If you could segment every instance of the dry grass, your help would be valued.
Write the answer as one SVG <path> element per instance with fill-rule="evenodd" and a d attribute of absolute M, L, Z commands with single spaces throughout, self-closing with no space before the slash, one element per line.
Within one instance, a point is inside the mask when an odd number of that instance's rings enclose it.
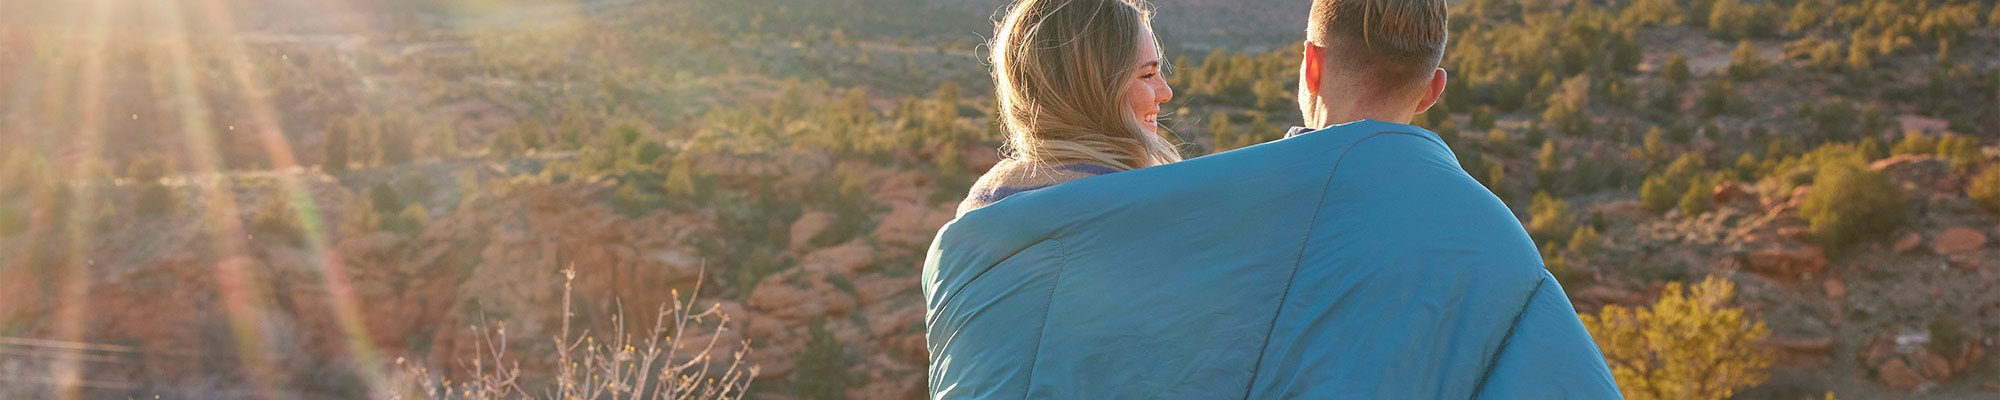
<path fill-rule="evenodd" d="M 726 366 L 715 362 L 716 345 L 731 320 L 715 304 L 696 313 L 693 299 L 699 295 L 700 283 L 685 302 L 675 289 L 671 306 L 662 304 L 651 330 L 641 341 L 624 331 L 622 314 L 613 319 L 618 330 L 606 341 L 597 341 L 587 330 L 571 337 L 571 282 L 574 278 L 574 269 L 565 270 L 562 333 L 552 339 L 556 348 L 554 382 L 525 382 L 517 360 L 508 358 L 504 322 L 494 329 L 475 326 L 477 355 L 469 361 L 470 379 L 454 379 L 398 358 L 391 399 L 717 399 L 742 399 L 751 381 L 758 375 L 759 367 L 742 363 L 749 350 L 747 342 L 731 355 Z M 714 329 L 704 343 L 684 343 L 687 326 L 707 323 L 712 320 Z"/>

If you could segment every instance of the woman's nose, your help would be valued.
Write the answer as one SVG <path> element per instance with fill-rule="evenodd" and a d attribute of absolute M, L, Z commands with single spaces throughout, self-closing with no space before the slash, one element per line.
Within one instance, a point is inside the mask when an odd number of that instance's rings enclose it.
<path fill-rule="evenodd" d="M 1173 97 L 1173 92 L 1170 86 L 1164 82 L 1161 82 L 1158 91 L 1156 91 L 1156 103 L 1164 103 L 1170 101 Z"/>

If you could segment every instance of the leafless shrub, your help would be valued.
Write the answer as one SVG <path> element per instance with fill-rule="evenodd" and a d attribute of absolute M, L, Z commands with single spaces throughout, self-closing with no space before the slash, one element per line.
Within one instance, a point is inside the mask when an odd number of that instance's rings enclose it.
<path fill-rule="evenodd" d="M 397 391 L 387 396 L 394 399 L 611 399 L 733 400 L 743 398 L 751 381 L 759 374 L 759 367 L 743 363 L 749 349 L 747 343 L 731 355 L 726 366 L 716 364 L 716 345 L 731 319 L 716 304 L 696 312 L 693 300 L 699 293 L 699 283 L 685 302 L 675 289 L 671 306 L 661 305 L 650 333 L 641 341 L 624 331 L 623 315 L 614 316 L 617 330 L 608 341 L 597 341 L 587 330 L 572 338 L 570 330 L 573 269 L 565 270 L 562 332 L 551 340 L 555 343 L 556 379 L 545 388 L 524 380 L 518 361 L 507 357 L 505 322 L 492 329 L 475 326 L 477 355 L 470 360 L 470 379 L 455 381 L 415 363 L 397 359 L 398 372 L 389 386 Z M 705 324 L 713 319 L 714 333 L 700 343 L 688 343 L 682 340 L 691 324 Z"/>

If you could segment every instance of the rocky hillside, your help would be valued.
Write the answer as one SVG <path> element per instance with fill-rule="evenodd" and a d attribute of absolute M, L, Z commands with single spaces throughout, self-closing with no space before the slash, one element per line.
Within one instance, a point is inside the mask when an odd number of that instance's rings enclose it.
<path fill-rule="evenodd" d="M 917 263 L 932 234 L 951 217 L 956 202 L 935 202 L 936 174 L 879 167 L 862 167 L 858 172 L 870 202 L 881 206 L 864 235 L 829 243 L 824 240 L 839 218 L 828 211 L 810 210 L 788 222 L 774 253 L 758 256 L 787 260 L 785 269 L 754 276 L 707 247 L 730 234 L 729 218 L 712 209 L 621 215 L 611 203 L 617 186 L 605 182 L 521 183 L 505 188 L 445 188 L 438 193 L 463 193 L 455 210 L 431 216 L 418 229 L 336 232 L 323 252 L 297 246 L 299 231 L 258 227 L 240 241 L 216 236 L 213 224 L 260 225 L 257 215 L 221 222 L 192 215 L 145 215 L 113 209 L 93 237 L 73 242 L 13 234 L 0 240 L 0 252 L 17 255 L 0 278 L 14 295 L 0 297 L 0 319 L 9 337 L 63 337 L 63 329 L 76 329 L 75 340 L 131 348 L 87 363 L 90 379 L 135 392 L 198 398 L 249 390 L 250 363 L 281 367 L 274 386 L 296 395 L 355 396 L 368 363 L 410 359 L 448 369 L 476 357 L 477 337 L 467 327 L 506 324 L 508 345 L 531 355 L 544 354 L 561 321 L 562 269 L 573 268 L 577 326 L 596 332 L 617 332 L 612 318 L 623 315 L 629 330 L 652 325 L 653 310 L 709 277 L 698 304 L 717 304 L 737 328 L 721 333 L 724 353 L 749 343 L 751 363 L 761 366 L 760 387 L 776 396 L 800 379 L 837 380 L 848 398 L 918 398 L 924 390 L 923 308 L 917 290 Z M 832 167 L 830 158 L 798 153 L 779 162 L 716 156 L 718 180 L 769 180 Z M 314 204 L 346 204 L 368 195 L 315 172 L 300 172 Z M 835 338 L 838 371 L 799 371 L 801 355 L 822 350 L 808 345 L 815 329 Z M 33 377 L 43 357 L 9 357 L 9 373 Z M 238 209 L 256 209 L 274 199 L 235 195 Z M 141 191 L 111 189 L 109 204 L 129 201 Z M 546 358 L 520 357 L 529 370 L 547 372 Z M 328 211 L 327 221 L 352 220 L 359 209 Z M 214 194 L 187 190 L 189 203 L 219 201 Z M 91 293 L 82 300 L 60 301 L 66 289 Z M 221 253 L 217 242 L 233 242 L 249 251 Z M 67 312 L 81 316 L 72 328 L 57 323 Z M 84 260 L 51 250 L 73 245 Z"/>
<path fill-rule="evenodd" d="M 564 270 L 575 270 L 571 326 L 601 340 L 652 323 L 657 305 L 692 295 L 730 315 L 729 331 L 702 322 L 686 340 L 714 338 L 761 368 L 751 398 L 917 398 L 925 387 L 922 307 L 916 282 L 922 250 L 974 178 L 997 161 L 999 138 L 978 46 L 999 1 L 866 0 L 670 2 L 589 1 L 557 6 L 493 2 L 365 2 L 335 10 L 313 2 L 229 3 L 236 16 L 144 7 L 90 13 L 64 2 L 0 5 L 43 22 L 1 25 L 0 76 L 17 107 L 0 108 L 0 185 L 0 379 L 0 398 L 48 396 L 59 376 L 70 375 L 86 397 L 360 397 L 408 364 L 464 375 L 484 340 L 475 327 L 506 329 L 504 346 L 535 384 L 554 385 L 553 337 L 563 333 Z M 1972 398 L 2000 391 L 1988 353 L 2000 328 L 2000 299 L 1993 296 L 2000 203 L 2000 107 L 2000 5 L 1990 0 L 1736 0 L 1534 1 L 1452 1 L 1451 83 L 1440 106 L 1415 121 L 1446 138 L 1465 170 L 1514 207 L 1582 313 L 1654 303 L 1667 284 L 1718 276 L 1736 283 L 1738 306 L 1774 333 L 1760 345 L 1780 354 L 1768 380 L 1736 398 Z M 1208 1 L 1156 3 L 1161 40 L 1175 66 L 1168 125 L 1192 157 L 1273 139 L 1299 117 L 1291 105 L 1295 68 L 1296 3 Z M 860 9 L 910 10 L 936 18 L 913 19 Z"/>
<path fill-rule="evenodd" d="M 1617 200 L 1582 208 L 1603 215 L 1609 228 L 1594 260 L 1620 260 L 1579 264 L 1565 287 L 1582 313 L 1609 304 L 1644 306 L 1658 296 L 1663 281 L 1717 274 L 1737 282 L 1743 306 L 1769 323 L 1774 333 L 1765 344 L 1781 353 L 1771 381 L 1738 397 L 1794 399 L 1831 391 L 1843 398 L 1956 398 L 2000 390 L 2000 381 L 1991 380 L 1992 363 L 1985 355 L 1994 345 L 1993 326 L 2000 326 L 2000 298 L 1991 289 L 2000 277 L 2000 251 L 1990 249 L 2000 218 L 1983 212 L 1965 194 L 1966 174 L 1952 172 L 1946 160 L 1930 155 L 1904 155 L 1877 160 L 1868 167 L 1887 176 L 1903 193 L 1893 206 L 1908 210 L 1909 223 L 1890 238 L 1834 253 L 1809 239 L 1810 225 L 1799 209 L 1815 188 L 1810 185 L 1779 191 L 1733 183 L 1719 185 L 1702 201 L 1713 205 L 1713 210 L 1693 217 L 1676 210 L 1655 218 L 1635 200 Z"/>

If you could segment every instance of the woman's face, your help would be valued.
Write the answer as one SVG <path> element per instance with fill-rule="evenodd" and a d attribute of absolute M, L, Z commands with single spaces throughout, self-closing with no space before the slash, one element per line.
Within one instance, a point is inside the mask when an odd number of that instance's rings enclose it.
<path fill-rule="evenodd" d="M 1160 112 L 1160 105 L 1170 100 L 1173 96 L 1172 91 L 1165 82 L 1161 72 L 1161 56 L 1153 34 L 1149 29 L 1144 29 L 1137 38 L 1139 52 L 1137 82 L 1127 86 L 1126 99 L 1132 115 L 1148 133 L 1157 133 L 1158 129 L 1157 117 Z"/>

